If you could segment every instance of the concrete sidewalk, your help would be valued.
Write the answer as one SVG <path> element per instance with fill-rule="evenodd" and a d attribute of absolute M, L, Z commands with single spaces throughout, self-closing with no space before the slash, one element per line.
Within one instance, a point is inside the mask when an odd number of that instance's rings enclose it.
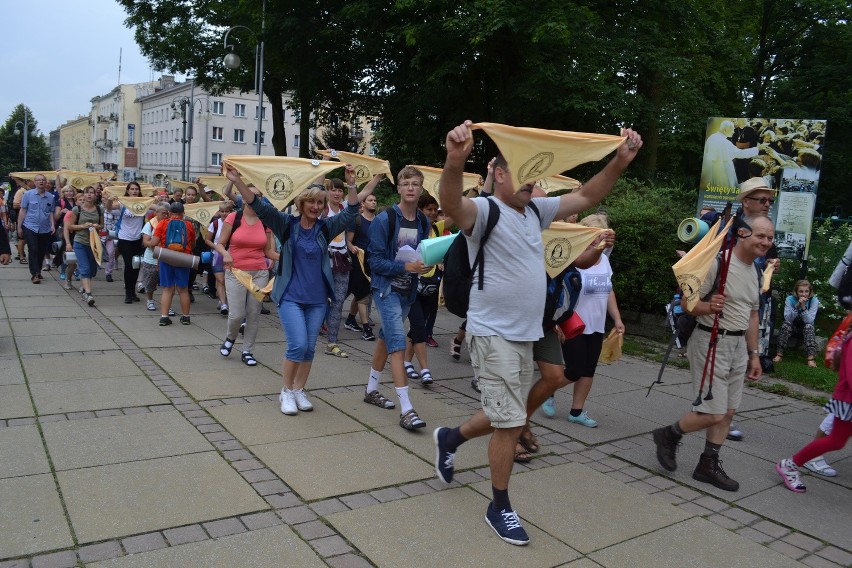
<path fill-rule="evenodd" d="M 823 415 L 817 406 L 748 388 L 738 420 L 746 440 L 727 444 L 722 453 L 725 470 L 742 484 L 739 492 L 727 493 L 690 479 L 704 440 L 699 435 L 685 436 L 677 472 L 668 475 L 657 464 L 649 431 L 677 419 L 692 399 L 686 372 L 670 368 L 648 399 L 645 389 L 656 376 L 658 366 L 628 357 L 610 366 L 600 366 L 587 410 L 601 425 L 594 430 L 566 422 L 571 390 L 557 394 L 558 418 L 535 417 L 541 451 L 529 465 L 516 465 L 510 495 L 533 541 L 525 548 L 501 542 L 482 520 L 490 497 L 485 438 L 462 445 L 456 459 L 457 479 L 447 488 L 434 477 L 432 428 L 457 425 L 480 406 L 471 385 L 468 353 L 454 363 L 447 348 L 460 320 L 442 310 L 435 328 L 439 349 L 427 349 L 436 383 L 428 389 L 412 384 L 412 401 L 428 428 L 413 434 L 398 427 L 398 411 L 380 409 L 362 402 L 373 345 L 342 328 L 340 338 L 348 360 L 325 355 L 321 337 L 308 386 L 316 410 L 293 417 L 281 415 L 277 403 L 284 338 L 275 313 L 264 317 L 254 353 L 261 365 L 251 369 L 239 362 L 240 341 L 228 359 L 218 354 L 226 323 L 211 300 L 197 292 L 190 326 L 157 327 L 158 312 L 147 312 L 143 303 L 124 305 L 119 272 L 114 283 L 94 281 L 95 307 L 87 307 L 76 292 L 64 292 L 54 270 L 38 286 L 30 284 L 27 268 L 17 263 L 0 269 L 0 375 L 0 567 L 300 566 L 484 566 L 573 567 L 794 566 L 831 567 L 852 565 L 852 448 L 827 457 L 840 476 L 829 479 L 806 474 L 807 494 L 797 495 L 784 488 L 772 465 L 811 439 Z M 386 371 L 384 393 L 395 401 Z"/>

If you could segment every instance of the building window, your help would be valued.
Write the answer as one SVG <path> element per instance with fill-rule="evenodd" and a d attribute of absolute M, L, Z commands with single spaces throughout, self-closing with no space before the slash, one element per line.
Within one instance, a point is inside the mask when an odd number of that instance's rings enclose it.
<path fill-rule="evenodd" d="M 225 106 L 223 101 L 213 101 L 212 114 L 217 115 L 225 115 Z"/>
<path fill-rule="evenodd" d="M 260 137 L 260 142 L 261 144 L 265 144 L 265 132 L 261 130 Z M 257 144 L 257 131 L 255 131 L 254 139 L 254 143 Z"/>
<path fill-rule="evenodd" d="M 378 150 L 378 144 L 374 143 L 371 142 L 369 146 L 369 154 L 370 156 L 374 156 L 377 154 Z"/>
<path fill-rule="evenodd" d="M 214 127 L 216 126 L 212 127 L 212 140 L 216 140 L 221 141 L 223 140 L 223 127 Z"/>
<path fill-rule="evenodd" d="M 235 142 L 242 143 L 246 140 L 244 140 L 244 136 L 245 130 L 243 129 L 235 129 L 234 132 L 233 141 Z"/>
<path fill-rule="evenodd" d="M 299 123 L 301 118 L 301 111 L 294 111 L 293 113 L 293 117 L 294 123 Z"/>
<path fill-rule="evenodd" d="M 380 125 L 381 124 L 379 119 L 371 119 L 370 122 L 372 131 L 375 132 L 379 129 Z"/>
<path fill-rule="evenodd" d="M 222 164 L 222 160 L 223 154 L 221 153 L 212 153 L 211 156 L 211 165 L 214 166 L 219 166 Z"/>
<path fill-rule="evenodd" d="M 261 111 L 262 119 L 266 119 L 266 107 L 264 106 L 265 107 L 261 107 Z M 258 117 L 258 110 L 257 112 L 258 107 L 256 105 L 255 119 L 259 118 Z"/>
<path fill-rule="evenodd" d="M 296 148 L 300 148 L 300 135 L 295 135 L 294 138 L 293 147 Z"/>
<path fill-rule="evenodd" d="M 234 116 L 237 117 L 245 117 L 246 104 L 242 104 L 236 103 L 235 106 Z"/>

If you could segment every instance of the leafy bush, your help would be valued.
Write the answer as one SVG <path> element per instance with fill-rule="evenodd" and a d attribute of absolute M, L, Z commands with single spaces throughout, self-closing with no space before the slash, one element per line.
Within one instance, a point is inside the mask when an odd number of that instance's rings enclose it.
<path fill-rule="evenodd" d="M 678 259 L 676 250 L 687 248 L 677 237 L 677 228 L 682 219 L 695 215 L 695 192 L 691 189 L 676 187 L 655 186 L 648 183 L 631 180 L 620 180 L 610 195 L 602 203 L 608 214 L 611 227 L 616 231 L 616 243 L 610 258 L 613 268 L 614 288 L 622 311 L 637 311 L 645 313 L 662 313 L 661 305 L 669 302 L 677 286 L 671 267 Z"/>

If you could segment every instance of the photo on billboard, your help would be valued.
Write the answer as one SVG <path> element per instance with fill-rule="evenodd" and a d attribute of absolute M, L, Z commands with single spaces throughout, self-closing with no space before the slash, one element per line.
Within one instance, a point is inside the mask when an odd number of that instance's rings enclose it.
<path fill-rule="evenodd" d="M 802 259 L 808 250 L 826 133 L 826 121 L 818 119 L 711 117 L 707 122 L 703 159 L 696 212 L 708 206 L 722 212 L 728 202 L 734 202 L 734 212 L 738 207 L 736 200 L 740 183 L 755 177 L 762 177 L 769 188 L 776 192 L 775 201 L 769 212 L 776 225 L 776 241 L 780 257 Z"/>

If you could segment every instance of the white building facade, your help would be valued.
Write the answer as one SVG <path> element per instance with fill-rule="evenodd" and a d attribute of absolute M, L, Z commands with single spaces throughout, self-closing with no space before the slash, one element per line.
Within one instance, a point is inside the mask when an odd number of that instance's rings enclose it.
<path fill-rule="evenodd" d="M 257 154 L 257 116 L 261 112 L 260 155 L 275 155 L 271 140 L 273 133 L 270 104 L 264 96 L 262 109 L 258 109 L 258 100 L 256 94 L 233 92 L 215 96 L 194 85 L 192 79 L 152 93 L 141 92 L 137 100 L 141 115 L 141 124 L 138 132 L 139 150 L 139 178 L 160 186 L 164 178 L 190 180 L 201 175 L 220 175 L 222 158 L 227 155 Z M 298 136 L 299 126 L 294 112 L 285 109 L 285 121 L 288 155 L 298 155 Z"/>

